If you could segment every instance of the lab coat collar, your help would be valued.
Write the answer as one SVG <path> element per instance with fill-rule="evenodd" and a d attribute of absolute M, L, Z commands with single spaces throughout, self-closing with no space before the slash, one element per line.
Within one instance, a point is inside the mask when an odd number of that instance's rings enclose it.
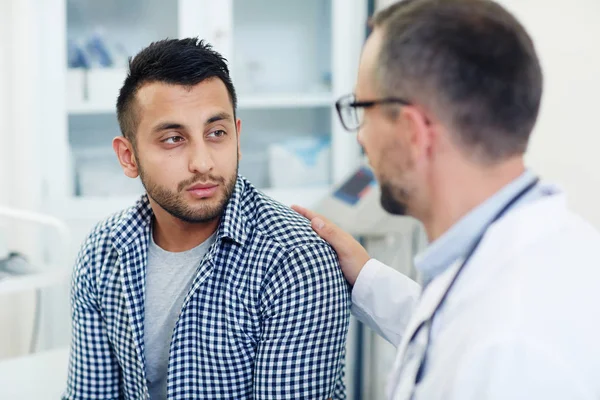
<path fill-rule="evenodd" d="M 550 220 L 546 216 L 563 214 L 568 211 L 566 197 L 559 187 L 554 185 L 541 183 L 538 189 L 541 196 L 536 199 L 524 204 L 508 213 L 502 218 L 492 224 L 485 234 L 480 244 L 472 256 L 469 264 L 480 264 L 479 256 L 482 252 L 487 251 L 487 247 L 494 247 L 503 253 L 497 255 L 496 262 L 506 257 L 511 257 L 531 245 L 531 240 L 537 240 L 556 229 L 561 218 Z M 435 277 L 428 286 L 424 288 L 421 297 L 414 314 L 420 318 L 413 318 L 412 323 L 408 324 L 406 337 L 410 337 L 418 325 L 425 320 L 431 317 L 464 260 L 463 256 L 446 266 L 443 272 Z M 490 240 L 498 240 L 499 237 L 511 237 L 510 241 L 505 241 L 502 246 L 497 246 Z M 485 273 L 485 263 L 480 267 L 481 273 Z M 518 226 L 524 229 L 514 229 Z"/>
<path fill-rule="evenodd" d="M 457 260 L 465 256 L 468 250 L 475 242 L 495 216 L 513 196 L 528 186 L 537 177 L 531 170 L 526 171 L 487 200 L 472 210 L 463 217 L 438 239 L 429 245 L 427 249 L 415 258 L 415 267 L 420 273 L 426 286 L 438 275 L 444 272 L 446 268 Z M 532 196 L 526 196 L 520 203 L 529 200 Z"/>

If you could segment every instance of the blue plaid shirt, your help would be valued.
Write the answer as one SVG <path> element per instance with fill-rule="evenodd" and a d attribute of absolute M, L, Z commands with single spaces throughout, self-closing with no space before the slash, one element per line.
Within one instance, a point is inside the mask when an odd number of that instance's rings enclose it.
<path fill-rule="evenodd" d="M 334 251 L 314 234 L 306 220 L 260 193 L 245 178 L 239 177 L 233 195 L 224 212 L 217 233 L 216 240 L 198 266 L 197 273 L 186 299 L 172 336 L 168 369 L 168 399 L 345 399 L 343 376 L 345 342 L 349 320 L 349 293 Z M 68 378 L 64 399 L 148 399 L 148 393 L 145 375 L 144 328 L 145 278 L 152 213 L 147 197 L 143 196 L 134 206 L 100 223 L 92 232 L 80 251 L 72 279 L 72 313 L 73 329 Z"/>

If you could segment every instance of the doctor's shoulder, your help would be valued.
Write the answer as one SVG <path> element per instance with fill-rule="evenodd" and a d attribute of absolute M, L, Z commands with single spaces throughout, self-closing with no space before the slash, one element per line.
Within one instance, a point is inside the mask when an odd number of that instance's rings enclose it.
<path fill-rule="evenodd" d="M 578 215 L 566 209 L 558 207 L 544 217 L 540 213 L 536 218 L 539 227 L 530 226 L 532 219 L 522 226 L 523 216 L 504 226 L 503 235 L 494 235 L 494 240 L 485 252 L 485 258 L 480 258 L 479 268 L 466 269 L 465 279 L 455 287 L 461 289 L 460 294 L 449 301 L 446 312 L 453 315 L 442 334 L 450 335 L 457 344 L 451 352 L 457 363 L 464 362 L 470 365 L 472 360 L 484 360 L 495 373 L 503 373 L 501 366 L 527 374 L 532 373 L 550 381 L 563 382 L 567 385 L 584 384 L 600 392 L 600 382 L 597 378 L 597 372 L 600 368 L 600 347 L 597 342 L 600 332 L 600 235 L 598 230 Z M 472 371 L 478 375 L 481 370 L 474 362 Z M 533 375 L 523 375 L 524 379 Z"/>
<path fill-rule="evenodd" d="M 600 232 L 590 223 L 574 212 L 567 210 L 562 216 L 557 230 L 532 246 L 518 263 L 523 273 L 516 279 L 520 288 L 517 292 L 520 296 L 514 298 L 516 322 L 514 336 L 521 339 L 531 349 L 546 355 L 564 373 L 573 374 L 574 380 L 580 383 L 587 382 L 586 386 L 594 387 L 597 394 L 600 394 L 600 383 L 597 379 L 597 372 L 600 368 L 600 347 L 597 343 L 597 339 L 600 335 L 600 312 L 598 308 L 600 301 Z"/>
<path fill-rule="evenodd" d="M 515 215 L 514 224 L 507 224 L 501 234 L 495 237 L 495 255 L 503 254 L 495 259 L 500 262 L 493 269 L 494 281 L 489 284 L 489 290 L 506 288 L 502 302 L 505 307 L 511 305 L 511 313 L 515 319 L 518 315 L 524 325 L 545 327 L 543 336 L 551 336 L 552 332 L 562 332 L 568 326 L 586 325 L 585 321 L 592 322 L 585 330 L 596 331 L 600 336 L 600 314 L 597 310 L 600 299 L 600 231 L 579 215 L 568 208 L 565 202 L 561 205 L 557 203 L 555 207 L 537 207 L 541 212 L 536 214 L 535 205 L 531 207 L 530 215 Z M 587 318 L 594 313 L 596 318 Z"/>
<path fill-rule="evenodd" d="M 559 264 L 568 260 L 572 271 L 580 269 L 585 270 L 592 268 L 592 272 L 600 272 L 600 231 L 588 221 L 578 214 L 570 209 L 566 208 L 563 213 L 557 214 L 558 222 L 557 228 L 543 239 L 540 244 L 540 256 L 546 258 L 549 262 Z M 544 225 L 544 221 L 540 221 L 540 225 Z M 562 265 L 557 265 L 558 269 Z"/>

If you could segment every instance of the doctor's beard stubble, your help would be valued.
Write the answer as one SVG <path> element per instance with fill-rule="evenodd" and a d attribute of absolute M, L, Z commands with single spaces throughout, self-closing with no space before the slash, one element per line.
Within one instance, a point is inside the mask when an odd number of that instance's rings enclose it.
<path fill-rule="evenodd" d="M 380 186 L 381 186 L 381 194 L 380 201 L 381 205 L 385 211 L 393 215 L 406 215 L 407 211 L 406 203 L 404 202 L 408 196 L 408 193 L 403 189 L 397 189 L 393 188 L 391 184 L 386 182 L 382 182 Z"/>
<path fill-rule="evenodd" d="M 406 186 L 392 183 L 390 179 L 379 176 L 378 179 L 380 186 L 381 193 L 380 198 L 380 204 L 385 211 L 393 215 L 398 215 L 402 216 L 407 215 L 407 207 L 410 197 L 410 190 L 406 187 L 409 183 L 405 183 Z M 382 160 L 396 160 L 389 165 L 394 171 L 395 175 L 404 176 L 414 167 L 415 162 L 409 155 L 404 152 L 402 147 L 397 144 L 393 144 L 384 150 L 381 157 Z"/>

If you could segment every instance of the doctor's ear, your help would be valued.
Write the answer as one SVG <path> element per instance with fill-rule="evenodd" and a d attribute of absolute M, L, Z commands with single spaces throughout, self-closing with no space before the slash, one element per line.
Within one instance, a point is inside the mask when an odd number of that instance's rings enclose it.
<path fill-rule="evenodd" d="M 114 150 L 118 158 L 120 164 L 124 171 L 125 175 L 131 178 L 137 178 L 139 174 L 137 163 L 133 149 L 133 144 L 126 138 L 122 136 L 118 136 L 113 139 L 112 144 Z"/>
<path fill-rule="evenodd" d="M 401 110 L 404 127 L 408 133 L 408 139 L 410 147 L 419 154 L 415 154 L 416 157 L 428 151 L 432 146 L 435 134 L 435 126 L 432 122 L 426 111 L 418 107 L 412 106 L 404 106 Z"/>

